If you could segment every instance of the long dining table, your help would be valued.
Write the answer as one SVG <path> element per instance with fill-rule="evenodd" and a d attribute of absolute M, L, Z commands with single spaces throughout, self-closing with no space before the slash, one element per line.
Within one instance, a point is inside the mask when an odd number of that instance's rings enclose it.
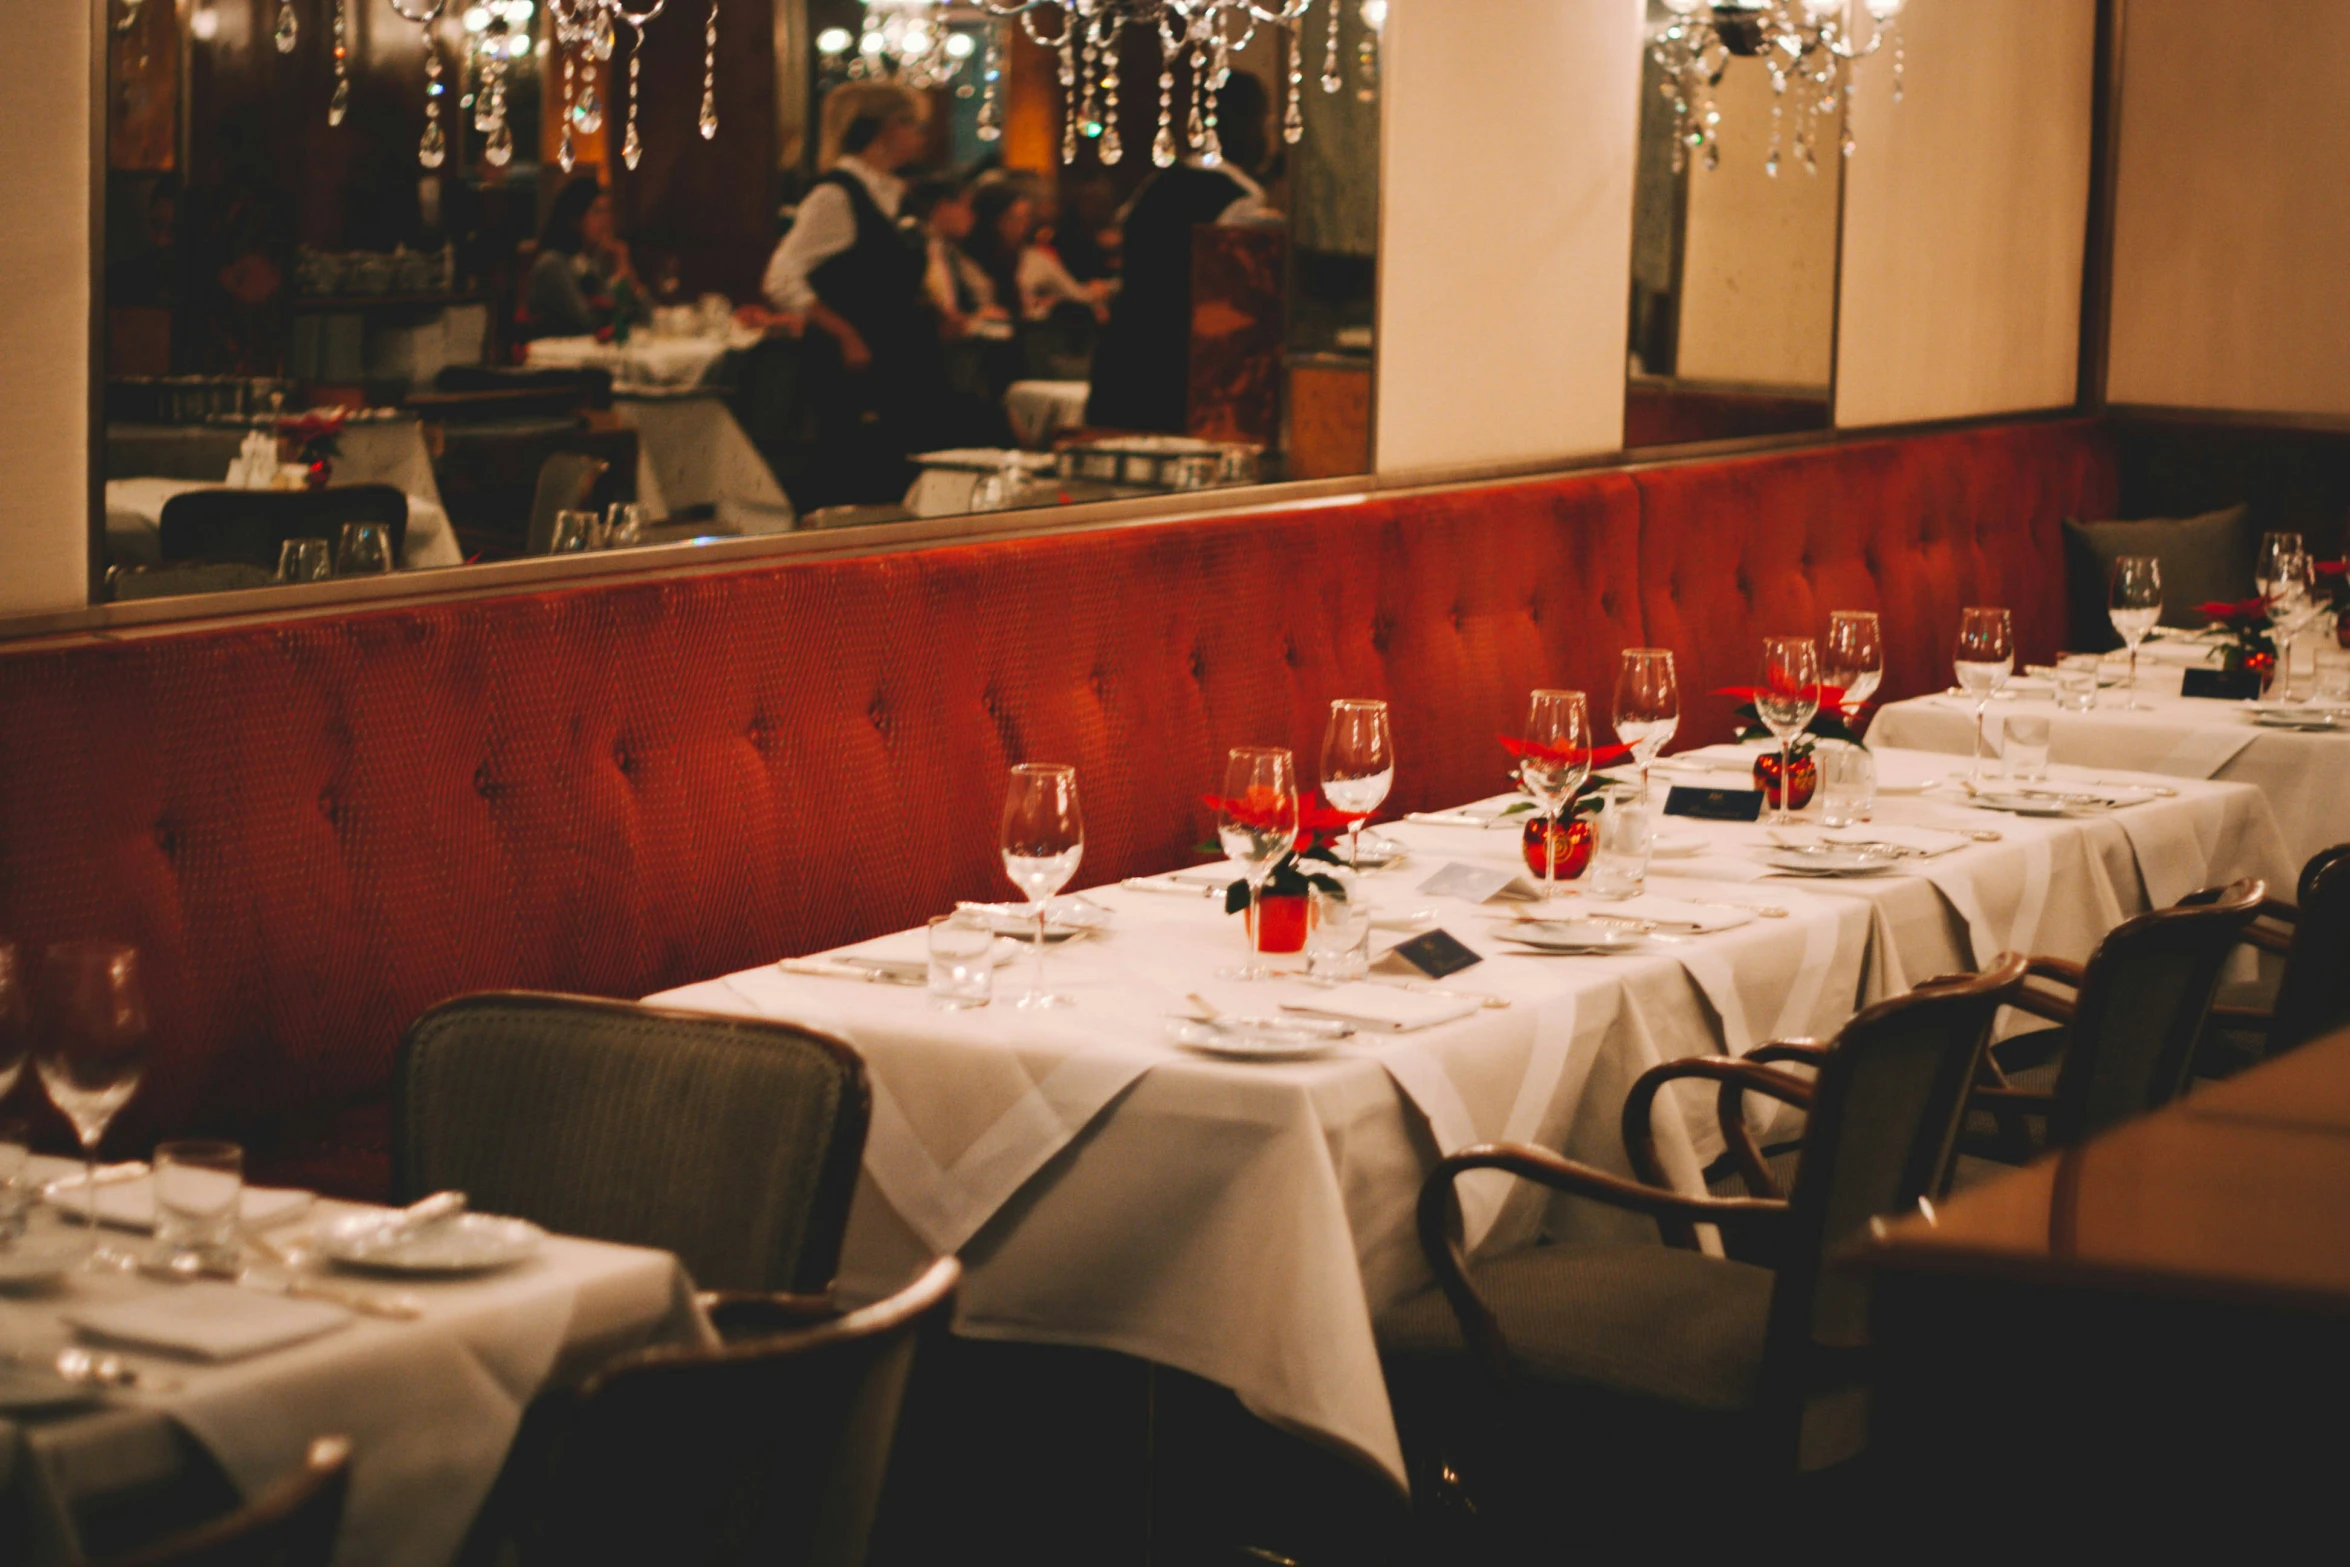
<path fill-rule="evenodd" d="M 1883 873 L 1847 879 L 1785 877 L 1768 865 L 1770 827 L 1667 817 L 1643 902 L 1602 906 L 1577 888 L 1561 909 L 1668 921 L 1631 951 L 1603 956 L 1537 956 L 1502 939 L 1515 907 L 1431 896 L 1422 883 L 1450 863 L 1522 871 L 1516 832 L 1484 808 L 1382 826 L 1408 853 L 1360 884 L 1385 926 L 1444 928 L 1483 960 L 1443 981 L 1460 1015 L 1400 1032 L 1367 1025 L 1314 1060 L 1242 1063 L 1192 1052 L 1170 1036 L 1199 999 L 1234 1014 L 1330 1004 L 1335 993 L 1293 976 L 1249 984 L 1216 977 L 1245 953 L 1241 923 L 1201 884 L 1156 877 L 1084 892 L 1111 916 L 1107 930 L 1050 949 L 1049 982 L 1075 1005 L 1035 1012 L 1006 1004 L 1022 975 L 1007 967 L 986 1009 L 943 1012 L 921 990 L 769 965 L 648 997 L 661 1004 L 793 1021 L 837 1035 L 863 1054 L 873 1083 L 873 1120 L 843 1259 L 844 1290 L 879 1295 L 932 1254 L 959 1253 L 968 1269 L 956 1325 L 962 1335 L 1118 1350 L 1223 1383 L 1264 1419 L 1327 1443 L 1407 1485 L 1372 1328 L 1382 1309 L 1428 1282 L 1412 1219 L 1423 1175 L 1438 1156 L 1482 1140 L 1530 1140 L 1619 1173 L 1628 1170 L 1617 1123 L 1627 1090 L 1648 1066 L 1692 1054 L 1744 1052 L 1772 1037 L 1830 1035 L 1863 1004 L 2011 948 L 2080 960 L 2126 916 L 2242 875 L 2287 876 L 2291 864 L 2260 792 L 2224 781 L 2152 780 L 2123 807 L 2049 816 L 1999 815 L 1949 792 L 1950 757 L 1881 751 L 1888 787 L 1864 836 L 1900 837 L 1918 851 Z M 1490 1249 L 1555 1238 L 1653 1234 L 1643 1222 L 1487 1175 L 1461 1185 L 1469 1243 Z M 1659 1109 L 1659 1150 L 1675 1181 L 1692 1190 L 1721 1146 L 1708 1095 Z M 1657 777 L 1729 784 L 1752 755 L 1727 749 L 1668 760 Z M 1400 1018 L 1436 999 L 1371 983 L 1360 1006 Z M 842 952 L 918 961 L 924 933 L 912 930 Z"/>

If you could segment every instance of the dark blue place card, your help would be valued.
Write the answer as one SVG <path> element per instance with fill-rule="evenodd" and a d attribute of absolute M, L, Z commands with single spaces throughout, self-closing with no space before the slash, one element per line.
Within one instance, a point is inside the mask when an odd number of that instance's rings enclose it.
<path fill-rule="evenodd" d="M 1675 785 L 1671 787 L 1662 814 L 1710 820 L 1752 822 L 1759 820 L 1766 796 L 1759 790 L 1730 788 L 1706 788 Z"/>
<path fill-rule="evenodd" d="M 2184 671 L 2181 696 L 2240 701 L 2257 699 L 2261 694 L 2261 677 L 2259 671 L 2250 669 L 2231 669 L 2191 668 Z"/>
<path fill-rule="evenodd" d="M 1480 955 L 1442 929 L 1435 929 L 1399 944 L 1382 956 L 1374 968 L 1392 972 L 1398 963 L 1431 979 L 1440 979 L 1484 961 Z"/>

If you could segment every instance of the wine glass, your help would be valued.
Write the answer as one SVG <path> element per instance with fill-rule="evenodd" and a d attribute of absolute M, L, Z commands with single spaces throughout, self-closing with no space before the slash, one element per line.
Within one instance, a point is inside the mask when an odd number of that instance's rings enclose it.
<path fill-rule="evenodd" d="M 1294 848 L 1299 830 L 1299 805 L 1293 753 L 1284 748 L 1236 747 L 1230 752 L 1218 812 L 1218 838 L 1227 855 L 1241 866 L 1248 886 L 1252 957 L 1243 967 L 1218 971 L 1221 978 L 1251 981 L 1271 980 L 1275 974 L 1258 962 L 1263 924 L 1259 907 L 1262 885 L 1278 862 Z"/>
<path fill-rule="evenodd" d="M 2303 536 L 2296 532 L 2266 532 L 2262 536 L 2255 560 L 2254 581 L 2257 595 L 2265 602 L 2271 597 L 2273 583 L 2279 575 L 2278 566 L 2292 556 L 2304 552 Z"/>
<path fill-rule="evenodd" d="M 1662 748 L 1676 733 L 1680 710 L 1674 656 L 1669 649 L 1633 648 L 1622 651 L 1615 697 L 1614 724 L 1619 740 L 1631 749 L 1640 774 L 1642 799 L 1648 797 L 1650 768 Z"/>
<path fill-rule="evenodd" d="M 394 569 L 388 532 L 381 524 L 350 523 L 343 526 L 337 545 L 333 574 L 343 576 L 389 573 Z"/>
<path fill-rule="evenodd" d="M 76 941 L 53 945 L 44 953 L 42 1005 L 36 1009 L 35 1066 L 49 1098 L 73 1126 L 84 1155 L 84 1198 L 94 1266 L 113 1266 L 121 1259 L 97 1242 L 96 1151 L 106 1129 L 140 1084 L 147 1051 L 148 1018 L 136 948 L 103 941 Z"/>
<path fill-rule="evenodd" d="M 2294 637 L 2308 608 L 2315 581 L 2314 560 L 2303 550 L 2275 556 L 2266 566 L 2270 574 L 2260 582 L 2263 607 L 2271 622 L 2276 658 L 2275 689 L 2280 696 L 2290 696 L 2290 660 Z"/>
<path fill-rule="evenodd" d="M 2163 598 L 2160 564 L 2155 556 L 2117 556 L 2109 577 L 2109 617 L 2128 648 L 2129 662 L 2125 708 L 2143 709 L 2145 705 L 2136 699 L 2136 670 L 2139 646 L 2160 620 Z"/>
<path fill-rule="evenodd" d="M 1359 874 L 1359 836 L 1361 824 L 1387 798 L 1394 777 L 1394 758 L 1387 703 L 1368 699 L 1339 699 L 1332 701 L 1322 752 L 1322 794 L 1331 809 L 1353 818 L 1349 824 L 1349 866 Z"/>
<path fill-rule="evenodd" d="M 2004 688 L 2013 671 L 2014 653 L 2011 615 L 2007 609 L 1992 607 L 1963 607 L 1954 657 L 1955 671 L 1961 688 L 1975 698 L 1977 728 L 1970 776 L 1981 780 L 1986 737 L 1985 719 L 1988 703 L 1994 694 Z"/>
<path fill-rule="evenodd" d="M 1822 681 L 1841 690 L 1841 714 L 1849 726 L 1881 685 L 1883 668 L 1883 644 L 1878 614 L 1870 611 L 1832 611 L 1828 639 L 1821 653 Z"/>
<path fill-rule="evenodd" d="M 1762 677 L 1756 691 L 1755 708 L 1763 724 L 1780 742 L 1779 807 L 1771 819 L 1776 824 L 1793 823 L 1792 739 L 1818 714 L 1821 697 L 1819 648 L 1813 638 L 1798 636 L 1766 636 L 1764 642 Z"/>
<path fill-rule="evenodd" d="M 1037 921 L 1030 989 L 1014 1003 L 1022 1009 L 1047 1009 L 1071 1005 L 1070 998 L 1046 992 L 1043 977 L 1049 900 L 1074 876 L 1083 855 L 1084 831 L 1075 768 L 1067 765 L 1023 763 L 1012 768 L 1002 821 L 1001 844 L 1007 874 L 1014 886 L 1026 896 Z"/>
<path fill-rule="evenodd" d="M 1544 900 L 1547 905 L 1555 896 L 1555 875 L 1559 827 L 1590 772 L 1591 731 L 1585 694 L 1579 690 L 1536 690 L 1530 697 L 1528 717 L 1522 734 L 1526 749 L 1519 759 L 1519 777 L 1545 815 L 1553 819 L 1553 829 L 1545 832 L 1546 854 Z"/>

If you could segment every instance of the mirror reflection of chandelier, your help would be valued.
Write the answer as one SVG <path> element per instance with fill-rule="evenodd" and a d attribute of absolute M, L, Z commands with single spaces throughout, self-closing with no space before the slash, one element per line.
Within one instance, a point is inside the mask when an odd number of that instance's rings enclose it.
<path fill-rule="evenodd" d="M 1678 118 L 1673 167 L 1679 174 L 1693 152 L 1709 171 L 1719 165 L 1720 117 L 1712 95 L 1732 57 L 1757 58 L 1769 73 L 1773 92 L 1771 140 L 1764 168 L 1773 177 L 1779 173 L 1788 99 L 1793 96 L 1793 156 L 1816 174 L 1819 136 L 1824 127 L 1833 127 L 1841 156 L 1850 157 L 1856 145 L 1843 111 L 1850 88 L 1849 66 L 1891 43 L 1893 100 L 1902 98 L 1905 57 L 1897 20 L 1906 0 L 1660 0 L 1671 19 L 1652 36 L 1649 53 L 1667 77 L 1662 88 Z M 1870 33 L 1863 44 L 1854 17 L 1856 10 L 1866 10 Z"/>
<path fill-rule="evenodd" d="M 1160 168 L 1174 164 L 1186 146 L 1210 165 L 1222 159 L 1215 100 L 1237 56 L 1265 26 L 1282 32 L 1289 87 L 1283 122 L 1283 138 L 1292 145 L 1302 139 L 1306 41 L 1320 3 L 1321 89 L 1335 95 L 1346 86 L 1341 30 L 1344 7 L 1353 5 L 1364 26 L 1356 49 L 1357 94 L 1367 101 L 1376 95 L 1379 41 L 1389 0 L 1282 0 L 1269 6 L 1250 0 L 984 0 L 864 0 L 863 31 L 853 40 L 844 28 L 819 36 L 819 51 L 832 59 L 855 52 L 844 73 L 853 77 L 887 77 L 921 89 L 944 85 L 980 53 L 978 137 L 991 142 L 1002 136 L 1002 19 L 1015 19 L 1031 40 L 1056 54 L 1064 104 L 1061 161 L 1074 163 L 1081 141 L 1092 141 L 1103 164 L 1116 166 L 1124 157 L 1118 111 L 1123 91 L 1119 42 L 1128 29 L 1156 35 L 1159 48 L 1157 131 L 1149 155 Z M 1178 130 L 1176 65 L 1188 61 L 1188 101 Z M 983 23 L 982 45 L 952 24 Z"/>

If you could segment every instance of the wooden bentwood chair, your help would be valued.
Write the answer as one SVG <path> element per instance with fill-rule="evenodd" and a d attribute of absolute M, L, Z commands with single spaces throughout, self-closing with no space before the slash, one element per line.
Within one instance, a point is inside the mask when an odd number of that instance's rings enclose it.
<path fill-rule="evenodd" d="M 2317 1037 L 2350 1026 L 2350 843 L 2322 850 L 2303 867 L 2293 904 L 2271 898 L 2262 902 L 2254 922 L 2245 928 L 2243 940 L 2258 949 L 2284 958 L 2284 968 L 2270 1009 L 2217 1005 L 2211 1010 L 2214 1024 L 2230 1033 L 2253 1035 L 2253 1060 L 2285 1053 Z"/>
<path fill-rule="evenodd" d="M 220 1519 L 131 1554 L 107 1559 L 96 1567 L 327 1567 L 333 1556 L 347 1497 L 351 1443 L 339 1435 L 314 1440 L 301 1470 L 270 1487 L 248 1505 Z"/>
<path fill-rule="evenodd" d="M 460 997 L 422 1015 L 403 1038 L 393 1073 L 393 1186 L 403 1202 L 440 1189 L 463 1190 L 477 1209 L 525 1217 L 559 1232 L 672 1251 L 700 1285 L 719 1290 L 824 1294 L 834 1277 L 869 1121 L 870 1091 L 862 1061 L 845 1044 L 798 1026 L 568 996 L 513 992 Z"/>
<path fill-rule="evenodd" d="M 2176 906 L 2140 915 L 2109 932 L 2084 965 L 2042 956 L 2029 959 L 2028 974 L 2070 987 L 2072 999 L 2027 985 L 2019 987 L 2012 1005 L 2056 1025 L 2012 1036 L 1991 1048 L 1969 1117 L 1960 1180 L 1962 1186 L 1996 1173 L 1977 1162 L 2023 1163 L 2046 1147 L 2070 1147 L 2099 1132 L 2168 1103 L 2185 1090 L 2228 957 L 2262 907 L 2266 886 L 2256 878 L 2192 894 Z"/>
<path fill-rule="evenodd" d="M 1623 1109 L 1623 1134 L 1637 1182 L 1525 1145 L 1480 1145 L 1441 1160 L 1422 1187 L 1419 1237 L 1439 1284 L 1384 1314 L 1379 1331 L 1423 1513 L 1472 1513 L 1516 1549 L 1547 1538 L 1550 1552 L 1632 1496 L 1669 1495 L 1686 1512 L 1694 1463 L 1743 1484 L 1779 1481 L 1857 1450 L 1867 1303 L 1863 1283 L 1827 1267 L 1829 1255 L 1876 1217 L 1910 1210 L 1944 1190 L 1963 1108 L 1997 1011 L 2021 985 L 2026 960 L 2005 954 L 1981 974 L 1938 980 L 1861 1012 L 1829 1047 L 1801 1040 L 1767 1045 L 1746 1058 L 1703 1057 L 1663 1064 L 1638 1079 Z M 1489 1257 L 1465 1257 L 1454 1181 L 1465 1172 L 1495 1169 L 1653 1218 L 1667 1245 L 1540 1245 Z M 1650 1125 L 1656 1095 L 1669 1081 L 1713 1080 L 1723 1134 L 1757 1196 L 1688 1196 L 1667 1187 Z M 1757 1093 L 1809 1112 L 1791 1193 L 1782 1199 L 1744 1120 L 1744 1094 Z M 1698 1250 L 1697 1225 L 1718 1227 L 1730 1256 Z M 1653 1535 L 1661 1520 L 1646 1514 L 1626 1526 Z M 1816 1068 L 1808 1080 L 1778 1062 Z"/>
<path fill-rule="evenodd" d="M 524 1567 L 559 1567 L 659 1563 L 679 1567 L 863 1567 L 905 1393 L 922 1342 L 946 1330 L 962 1269 L 945 1257 L 888 1300 L 821 1324 L 706 1349 L 659 1348 L 636 1353 L 599 1373 L 583 1387 L 563 1423 L 542 1490 L 519 1544 Z"/>

